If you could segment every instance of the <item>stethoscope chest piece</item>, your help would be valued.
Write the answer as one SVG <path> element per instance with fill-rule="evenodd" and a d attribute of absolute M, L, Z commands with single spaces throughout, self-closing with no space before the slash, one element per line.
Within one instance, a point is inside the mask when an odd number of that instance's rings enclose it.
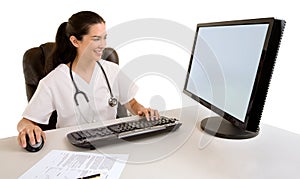
<path fill-rule="evenodd" d="M 114 97 L 110 97 L 108 101 L 108 104 L 112 107 L 116 106 L 118 102 L 118 100 Z"/>

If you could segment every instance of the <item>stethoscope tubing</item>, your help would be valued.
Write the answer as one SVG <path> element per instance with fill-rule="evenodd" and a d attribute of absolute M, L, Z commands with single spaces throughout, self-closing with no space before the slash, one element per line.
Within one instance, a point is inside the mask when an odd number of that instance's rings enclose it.
<path fill-rule="evenodd" d="M 83 95 L 86 101 L 89 102 L 89 100 L 85 92 L 84 92 L 80 90 L 79 89 L 75 82 L 74 77 L 73 79 L 72 69 L 73 61 L 71 61 L 70 66 L 70 76 L 75 89 L 74 100 L 76 105 L 78 106 L 79 104 L 77 99 L 77 95 L 81 94 L 82 95 Z M 110 84 L 105 71 L 103 67 L 102 66 L 98 60 L 97 62 L 98 66 L 100 67 L 103 73 L 109 90 L 110 94 L 110 98 L 108 102 L 111 107 L 113 107 L 117 104 L 117 100 L 113 95 Z"/>

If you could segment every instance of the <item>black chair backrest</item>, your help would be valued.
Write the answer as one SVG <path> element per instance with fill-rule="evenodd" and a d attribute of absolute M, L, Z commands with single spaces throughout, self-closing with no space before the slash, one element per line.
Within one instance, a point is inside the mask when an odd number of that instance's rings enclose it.
<path fill-rule="evenodd" d="M 23 70 L 25 81 L 27 100 L 29 101 L 32 97 L 37 88 L 39 81 L 46 75 L 45 72 L 45 64 L 46 60 L 48 60 L 54 46 L 54 42 L 48 42 L 43 44 L 42 44 L 38 47 L 34 47 L 29 49 L 24 53 L 23 58 Z M 119 64 L 119 58 L 117 52 L 112 48 L 106 47 L 103 52 L 102 59 L 110 61 Z M 37 124 L 44 130 L 56 129 L 57 118 L 57 114 L 55 110 L 50 117 L 49 122 L 50 123 L 46 125 L 42 124 Z M 127 112 L 126 108 L 119 103 L 118 108 L 117 117 L 125 117 L 127 116 Z"/>

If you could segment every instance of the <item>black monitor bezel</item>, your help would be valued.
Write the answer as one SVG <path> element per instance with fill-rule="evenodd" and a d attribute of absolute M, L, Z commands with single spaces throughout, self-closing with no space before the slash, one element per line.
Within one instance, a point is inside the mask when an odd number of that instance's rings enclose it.
<path fill-rule="evenodd" d="M 189 64 L 184 87 L 183 92 L 190 97 L 195 100 L 199 103 L 208 108 L 214 112 L 230 122 L 235 126 L 242 129 L 255 132 L 259 130 L 259 125 L 265 101 L 275 62 L 284 26 L 285 26 L 285 21 L 276 19 L 272 17 L 267 18 L 249 19 L 241 20 L 223 21 L 219 22 L 205 23 L 201 23 L 197 24 L 195 36 Z M 246 25 L 250 25 L 252 24 L 269 24 L 266 36 L 261 55 L 259 64 L 248 107 L 245 117 L 244 122 L 238 119 L 226 112 L 211 104 L 205 100 L 199 97 L 187 90 L 187 86 L 193 58 L 194 53 L 198 35 L 201 27 L 223 26 Z"/>

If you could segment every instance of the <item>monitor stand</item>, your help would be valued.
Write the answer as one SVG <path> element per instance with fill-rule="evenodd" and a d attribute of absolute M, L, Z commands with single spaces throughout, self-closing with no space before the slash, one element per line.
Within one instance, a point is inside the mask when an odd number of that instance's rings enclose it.
<path fill-rule="evenodd" d="M 246 139 L 251 138 L 257 136 L 259 131 L 255 132 L 244 130 L 237 127 L 233 125 L 228 121 L 221 117 L 216 117 L 210 117 L 206 118 L 201 121 L 201 128 L 207 133 L 214 136 L 223 138 L 232 139 Z"/>

